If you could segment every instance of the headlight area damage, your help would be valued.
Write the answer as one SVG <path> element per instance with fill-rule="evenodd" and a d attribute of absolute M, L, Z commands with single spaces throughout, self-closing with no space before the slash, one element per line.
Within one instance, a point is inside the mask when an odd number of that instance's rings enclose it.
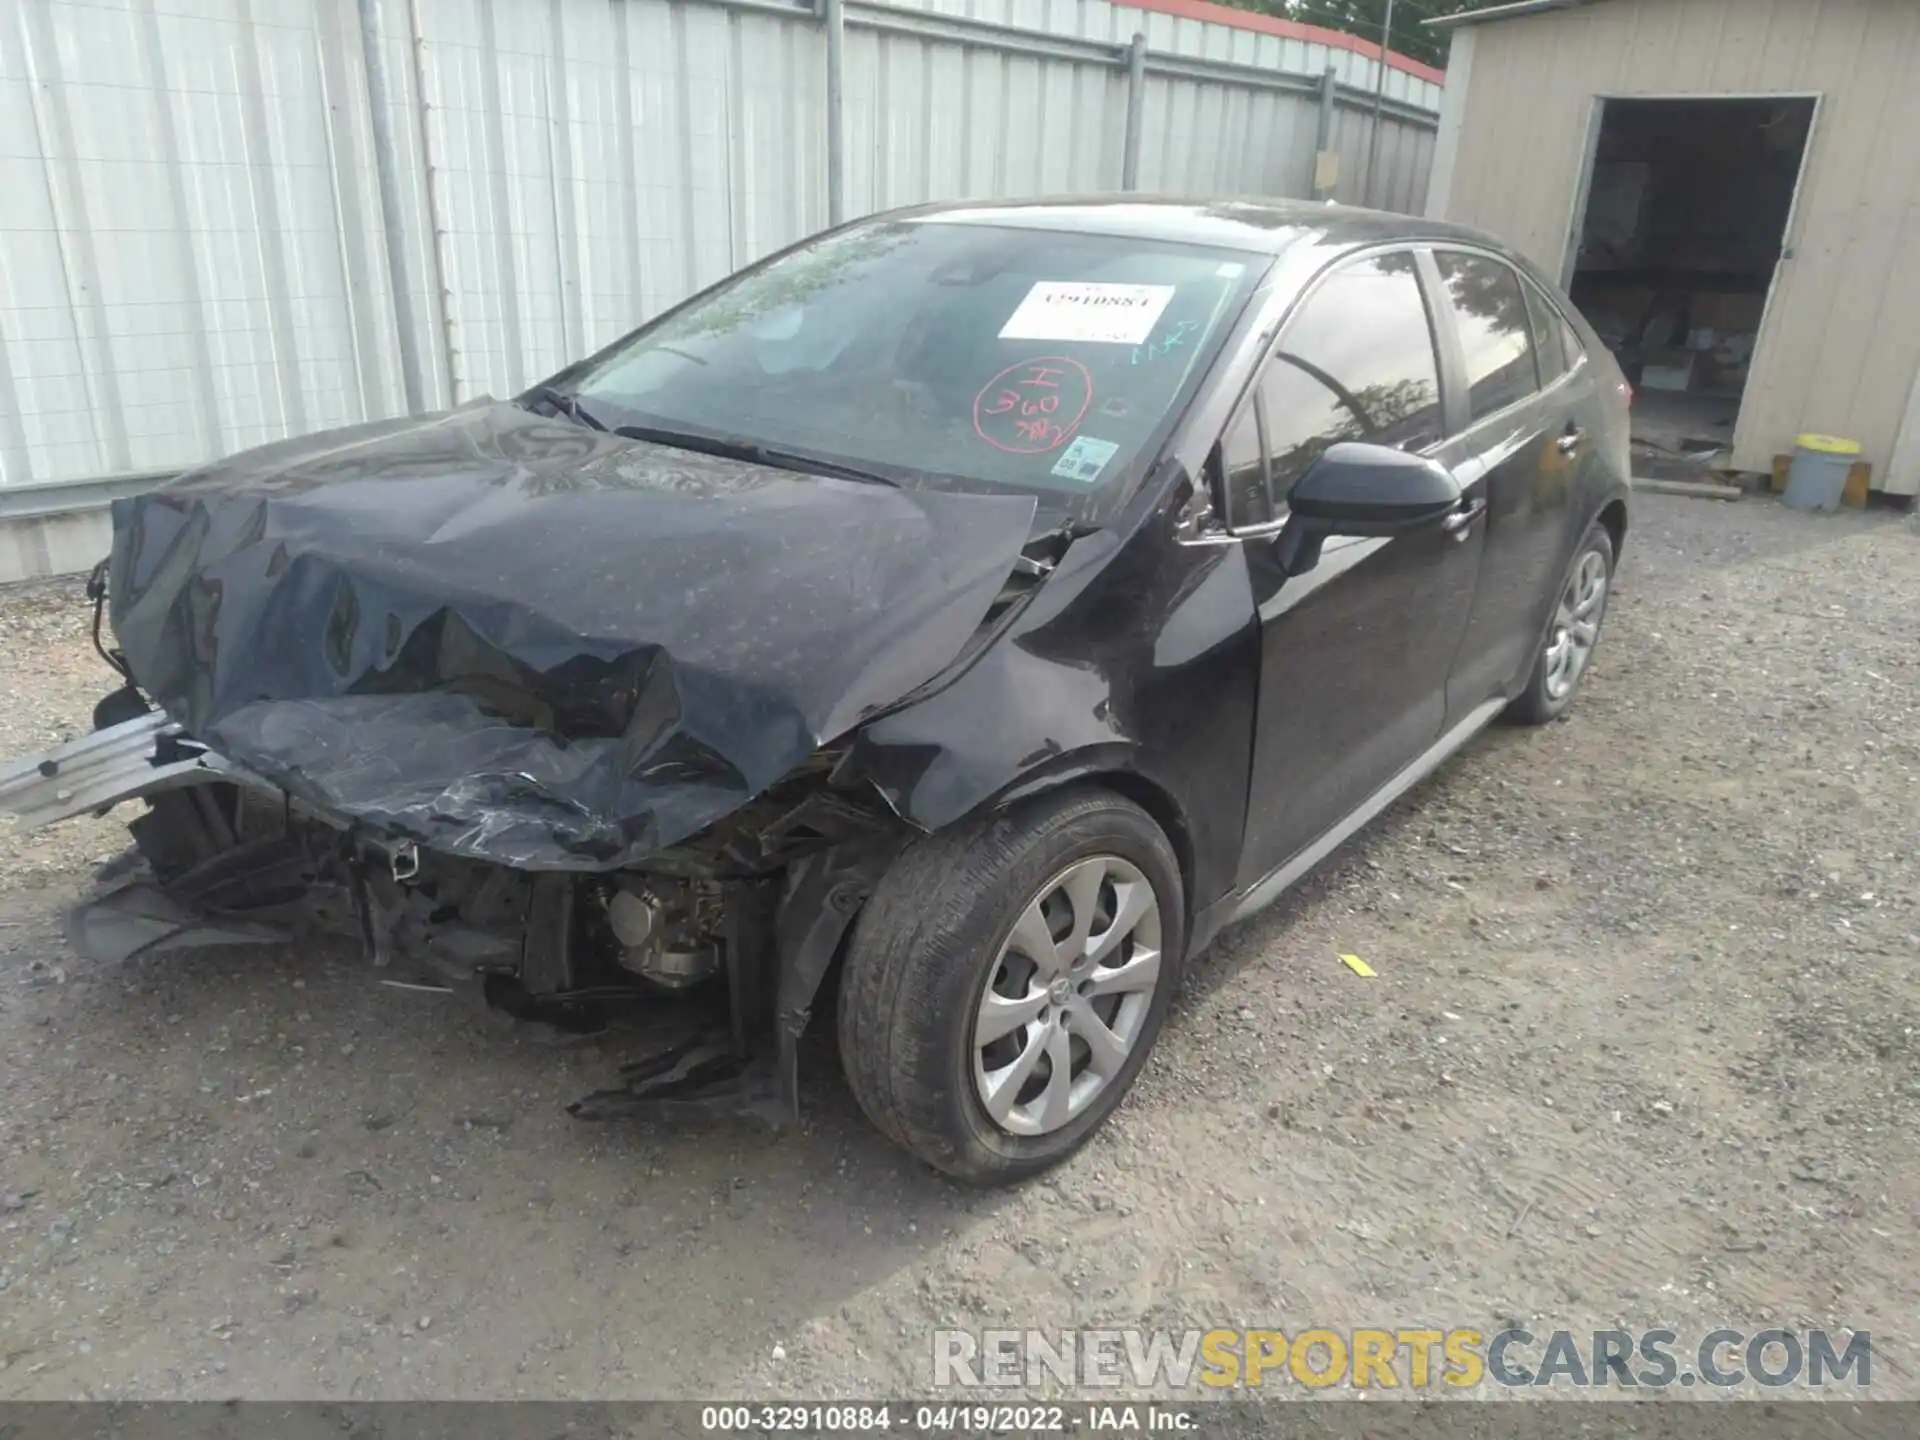
<path fill-rule="evenodd" d="M 334 933 L 356 939 L 388 979 L 462 993 L 521 1019 L 581 1032 L 636 1006 L 685 1014 L 688 1028 L 573 1111 L 589 1118 L 683 1108 L 793 1112 L 796 1050 L 819 986 L 867 892 L 914 832 L 867 784 L 836 783 L 835 761 L 865 719 L 926 687 L 972 648 L 1043 568 L 1024 556 L 1035 511 L 1032 498 L 912 491 L 804 475 L 597 434 L 497 404 L 269 448 L 116 505 L 113 555 L 91 590 L 109 608 L 125 685 L 100 704 L 93 735 L 0 770 L 0 810 L 37 825 L 140 800 L 133 853 L 110 866 L 69 924 L 77 948 L 108 962 L 173 949 Z"/>

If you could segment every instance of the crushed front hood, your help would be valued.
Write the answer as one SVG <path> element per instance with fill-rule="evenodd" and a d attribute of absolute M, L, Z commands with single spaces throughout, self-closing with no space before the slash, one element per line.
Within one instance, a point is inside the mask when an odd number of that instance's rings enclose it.
<path fill-rule="evenodd" d="M 531 869 L 604 870 L 628 865 L 733 811 L 832 739 L 939 673 L 979 625 L 1028 538 L 1036 503 L 1031 497 L 908 490 L 803 475 L 613 437 L 490 402 L 420 421 L 395 422 L 266 447 L 114 505 L 111 621 L 138 683 L 196 737 L 324 811 L 449 852 Z"/>

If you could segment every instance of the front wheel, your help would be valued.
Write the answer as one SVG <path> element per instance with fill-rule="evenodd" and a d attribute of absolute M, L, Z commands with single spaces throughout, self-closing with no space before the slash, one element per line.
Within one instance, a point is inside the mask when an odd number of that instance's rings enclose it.
<path fill-rule="evenodd" d="M 839 1040 L 846 1077 L 863 1110 L 884 1133 L 936 1168 L 973 1183 L 1002 1183 L 1026 1177 L 1065 1158 L 1084 1143 L 1114 1109 L 1143 1065 L 1166 1015 L 1184 954 L 1185 910 L 1179 867 L 1164 833 L 1140 807 L 1102 789 L 1046 797 L 914 843 L 892 866 L 858 919 L 840 988 Z"/>
<path fill-rule="evenodd" d="M 1583 538 L 1568 571 L 1525 690 L 1509 706 L 1505 717 L 1518 724 L 1541 725 L 1558 718 L 1570 705 L 1586 673 L 1598 643 L 1611 590 L 1615 553 L 1611 536 L 1605 526 L 1596 522 Z"/>

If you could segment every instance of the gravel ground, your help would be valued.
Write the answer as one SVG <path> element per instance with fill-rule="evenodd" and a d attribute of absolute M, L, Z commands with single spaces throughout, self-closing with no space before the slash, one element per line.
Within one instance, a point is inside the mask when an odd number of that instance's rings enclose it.
<path fill-rule="evenodd" d="M 1840 1325 L 1874 1332 L 1876 1394 L 1920 1397 L 1912 1340 L 1920 1313 L 1920 522 L 1888 516 L 1800 517 L 1762 499 L 1732 506 L 1649 496 L 1641 506 L 1599 664 L 1570 720 L 1540 731 L 1492 731 L 1268 914 L 1231 931 L 1194 965 L 1154 1064 L 1115 1120 L 1075 1162 L 1017 1193 L 964 1193 L 895 1153 L 862 1123 L 824 1047 L 808 1055 L 805 1126 L 777 1138 L 743 1127 L 581 1126 L 560 1111 L 620 1059 L 617 1044 L 542 1049 L 429 997 L 380 989 L 347 954 L 219 952 L 100 967 L 64 948 L 58 915 L 122 838 L 111 819 L 0 840 L 0 1398 L 842 1395 L 923 1390 L 936 1325 L 1445 1325 L 1554 1327 Z M 0 592 L 0 754 L 32 750 L 82 729 L 104 674 L 90 653 L 75 585 Z M 1365 956 L 1377 980 L 1344 969 L 1340 952 Z"/>

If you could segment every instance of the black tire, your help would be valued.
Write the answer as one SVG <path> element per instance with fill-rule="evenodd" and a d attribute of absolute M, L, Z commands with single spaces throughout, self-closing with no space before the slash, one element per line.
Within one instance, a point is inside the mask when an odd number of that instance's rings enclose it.
<path fill-rule="evenodd" d="M 982 1185 L 1018 1181 L 1059 1162 L 1084 1144 L 1130 1088 L 1155 1041 L 1178 983 L 1186 941 L 1185 903 L 1178 863 L 1165 834 L 1141 808 L 1107 790 L 1086 788 L 1047 796 L 915 841 L 889 868 L 858 919 L 840 979 L 838 1029 L 843 1068 L 857 1101 L 878 1129 L 922 1160 L 958 1179 Z M 973 1048 L 975 1017 L 1012 927 L 1048 884 L 1076 862 L 1098 856 L 1118 857 L 1146 877 L 1159 904 L 1161 969 L 1130 1050 L 1114 1077 L 1059 1129 L 1036 1135 L 1011 1134 L 989 1116 L 976 1090 Z"/>
<path fill-rule="evenodd" d="M 1616 555 L 1611 536 L 1605 525 L 1595 522 L 1585 534 L 1556 589 L 1547 624 L 1536 649 L 1535 660 L 1525 689 L 1510 703 L 1502 717 L 1510 723 L 1524 725 L 1544 725 L 1561 717 L 1577 696 L 1590 664 L 1591 655 L 1564 693 L 1555 696 L 1549 684 L 1549 651 L 1555 636 L 1559 607 L 1588 556 L 1598 554 L 1604 566 L 1607 588 L 1593 621 L 1595 626 L 1594 649 L 1599 643 L 1610 598 Z"/>
<path fill-rule="evenodd" d="M 97 702 L 93 712 L 93 728 L 96 732 L 151 714 L 151 708 L 138 689 L 130 681 Z"/>

